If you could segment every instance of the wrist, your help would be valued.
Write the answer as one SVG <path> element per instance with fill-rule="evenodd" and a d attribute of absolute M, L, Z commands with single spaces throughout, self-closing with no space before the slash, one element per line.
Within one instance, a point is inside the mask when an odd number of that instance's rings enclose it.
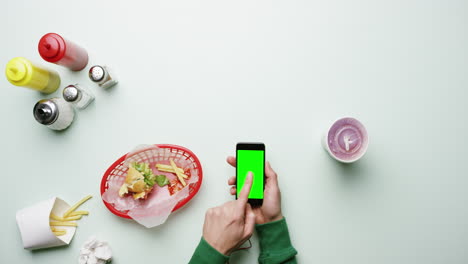
<path fill-rule="evenodd" d="M 226 256 L 222 254 L 214 248 L 202 237 L 189 263 L 227 263 L 229 259 L 229 256 Z"/>
<path fill-rule="evenodd" d="M 272 216 L 265 216 L 257 218 L 256 224 L 264 224 L 281 220 L 285 217 L 281 214 L 283 213 L 279 213 L 279 214 Z"/>
<path fill-rule="evenodd" d="M 281 213 L 280 214 L 270 218 L 266 223 L 278 221 L 283 219 L 284 217 Z"/>
<path fill-rule="evenodd" d="M 217 241 L 213 241 L 210 239 L 208 239 L 205 237 L 202 238 L 214 249 L 223 255 L 228 256 L 229 256 L 231 252 L 230 251 L 227 247 L 222 244 L 224 243 L 220 243 Z"/>

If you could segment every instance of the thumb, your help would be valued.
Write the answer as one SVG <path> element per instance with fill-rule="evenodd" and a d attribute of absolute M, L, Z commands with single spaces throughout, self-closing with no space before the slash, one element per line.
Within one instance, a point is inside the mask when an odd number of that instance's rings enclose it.
<path fill-rule="evenodd" d="M 246 209 L 245 216 L 244 233 L 244 237 L 246 238 L 250 237 L 253 233 L 255 225 L 255 215 L 250 204 L 247 204 Z"/>
<path fill-rule="evenodd" d="M 266 162 L 265 170 L 265 174 L 267 179 L 267 184 L 269 183 L 274 185 L 278 185 L 277 175 L 275 171 L 272 168 L 269 162 Z"/>

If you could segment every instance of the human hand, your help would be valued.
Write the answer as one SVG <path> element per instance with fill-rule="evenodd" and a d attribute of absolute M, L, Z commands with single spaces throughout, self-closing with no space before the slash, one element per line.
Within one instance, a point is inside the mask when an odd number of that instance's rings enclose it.
<path fill-rule="evenodd" d="M 276 172 L 272 169 L 269 162 L 266 162 L 265 171 L 265 181 L 264 198 L 262 206 L 253 208 L 253 211 L 255 215 L 255 220 L 256 224 L 262 224 L 279 220 L 283 218 L 281 211 L 281 197 L 280 190 L 278 185 L 277 176 Z M 234 176 L 228 180 L 228 185 L 231 185 L 230 193 L 235 196 L 236 192 L 236 177 Z M 236 167 L 236 158 L 231 156 L 227 158 L 227 161 L 231 166 Z"/>
<path fill-rule="evenodd" d="M 208 209 L 205 216 L 205 220 L 203 230 L 203 237 L 211 246 L 224 255 L 229 255 L 237 248 L 250 238 L 253 232 L 255 224 L 255 216 L 250 205 L 248 202 L 248 196 L 250 192 L 252 184 L 252 179 L 253 175 L 249 171 L 244 186 L 237 200 L 228 202 L 220 206 Z"/>

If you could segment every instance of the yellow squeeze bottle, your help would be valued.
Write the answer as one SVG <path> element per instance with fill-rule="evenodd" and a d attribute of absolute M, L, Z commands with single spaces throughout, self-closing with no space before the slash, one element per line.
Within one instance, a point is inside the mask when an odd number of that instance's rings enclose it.
<path fill-rule="evenodd" d="M 35 90 L 45 93 L 49 94 L 55 92 L 59 88 L 60 82 L 60 78 L 57 72 L 52 70 L 48 70 L 33 64 L 28 60 L 22 57 L 17 57 L 10 60 L 7 65 L 5 72 L 8 81 L 14 85 L 26 87 Z"/>

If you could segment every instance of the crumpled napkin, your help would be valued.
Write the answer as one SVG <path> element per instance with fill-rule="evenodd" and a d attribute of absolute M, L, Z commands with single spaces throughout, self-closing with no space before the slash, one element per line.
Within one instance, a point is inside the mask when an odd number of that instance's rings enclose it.
<path fill-rule="evenodd" d="M 84 243 L 80 251 L 79 260 L 79 264 L 104 264 L 110 262 L 112 256 L 112 252 L 107 242 L 98 240 L 95 236 L 92 236 Z"/>

